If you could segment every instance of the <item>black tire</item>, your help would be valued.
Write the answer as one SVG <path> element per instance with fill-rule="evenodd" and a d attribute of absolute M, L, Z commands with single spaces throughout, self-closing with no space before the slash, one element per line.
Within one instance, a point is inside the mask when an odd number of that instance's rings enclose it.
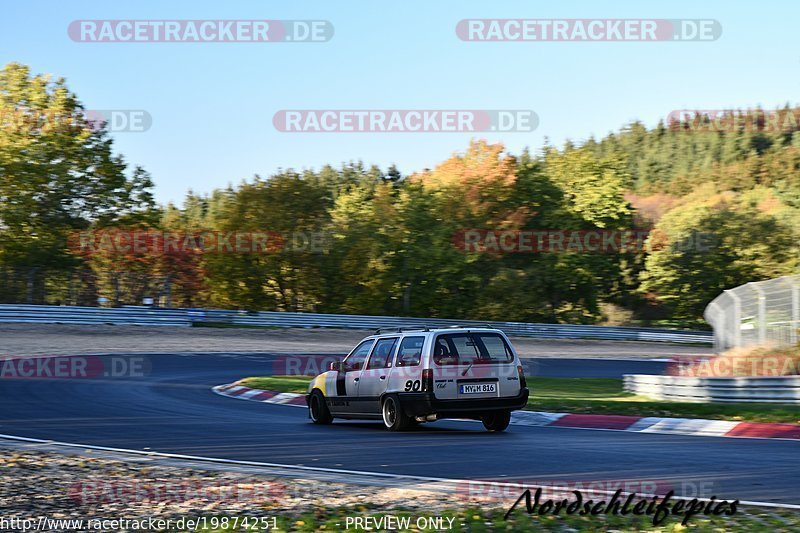
<path fill-rule="evenodd" d="M 411 425 L 412 419 L 405 414 L 402 408 L 398 397 L 393 395 L 386 396 L 382 404 L 382 418 L 387 429 L 391 431 L 402 431 L 406 429 Z"/>
<path fill-rule="evenodd" d="M 323 395 L 319 390 L 314 390 L 311 395 L 308 402 L 309 416 L 314 424 L 326 425 L 331 423 L 334 419 L 329 410 Z"/>
<path fill-rule="evenodd" d="M 507 428 L 510 422 L 511 412 L 509 411 L 498 411 L 486 414 L 481 417 L 484 427 L 491 432 L 502 432 Z"/>

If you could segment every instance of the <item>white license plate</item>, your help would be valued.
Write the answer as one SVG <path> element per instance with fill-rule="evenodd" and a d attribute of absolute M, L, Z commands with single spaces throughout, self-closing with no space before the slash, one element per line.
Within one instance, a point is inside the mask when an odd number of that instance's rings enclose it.
<path fill-rule="evenodd" d="M 486 383 L 464 384 L 460 385 L 460 390 L 461 394 L 474 394 L 493 393 L 497 393 L 497 383 Z"/>

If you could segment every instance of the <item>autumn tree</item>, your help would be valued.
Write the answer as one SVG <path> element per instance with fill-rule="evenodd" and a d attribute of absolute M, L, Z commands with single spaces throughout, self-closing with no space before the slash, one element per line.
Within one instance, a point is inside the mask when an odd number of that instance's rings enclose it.
<path fill-rule="evenodd" d="M 752 203 L 753 194 L 724 193 L 691 202 L 676 208 L 664 216 L 655 229 L 662 243 L 647 243 L 654 248 L 648 256 L 640 290 L 651 293 L 668 307 L 672 316 L 679 318 L 695 318 L 701 315 L 706 305 L 723 291 L 749 282 L 767 279 L 795 272 L 800 265 L 796 226 L 789 224 L 790 218 L 783 218 L 766 204 Z M 764 200 L 776 198 L 768 190 L 761 190 L 758 195 Z"/>
<path fill-rule="evenodd" d="M 87 121 L 82 104 L 67 87 L 65 80 L 42 75 L 32 75 L 28 67 L 11 62 L 0 73 L 0 203 L 0 268 L 5 279 L 5 299 L 38 302 L 67 298 L 67 286 L 72 272 L 81 268 L 81 259 L 67 252 L 67 235 L 73 230 L 122 221 L 149 219 L 157 216 L 151 191 L 152 183 L 148 174 L 140 168 L 129 169 L 122 157 L 113 153 L 113 143 L 104 127 Z"/>

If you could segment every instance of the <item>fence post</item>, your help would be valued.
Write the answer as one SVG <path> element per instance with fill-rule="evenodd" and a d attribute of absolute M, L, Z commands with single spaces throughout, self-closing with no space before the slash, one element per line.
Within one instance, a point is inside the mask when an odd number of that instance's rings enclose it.
<path fill-rule="evenodd" d="M 725 290 L 724 292 L 728 294 L 733 301 L 733 310 L 731 324 L 732 332 L 731 347 L 741 347 L 741 310 L 740 297 L 732 290 Z"/>
<path fill-rule="evenodd" d="M 714 300 L 708 305 L 704 314 L 704 318 L 712 325 L 713 333 L 713 345 L 716 352 L 725 351 L 727 342 L 727 333 L 725 329 L 726 324 L 725 315 L 725 310 Z"/>
<path fill-rule="evenodd" d="M 790 343 L 795 346 L 798 342 L 798 329 L 800 329 L 800 285 L 796 282 L 798 280 L 790 279 L 791 288 L 792 316 L 790 324 Z"/>
<path fill-rule="evenodd" d="M 757 294 L 757 314 L 758 340 L 758 344 L 762 345 L 766 343 L 766 329 L 767 324 L 766 309 L 766 299 L 763 290 L 758 283 L 753 283 L 753 288 Z"/>

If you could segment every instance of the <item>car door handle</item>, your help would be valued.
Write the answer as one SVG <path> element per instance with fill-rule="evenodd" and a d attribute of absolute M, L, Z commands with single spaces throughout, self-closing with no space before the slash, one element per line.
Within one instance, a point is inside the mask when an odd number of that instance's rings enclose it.
<path fill-rule="evenodd" d="M 385 380 L 386 378 L 386 376 L 380 376 L 379 380 L 380 379 L 381 380 Z"/>
<path fill-rule="evenodd" d="M 358 382 L 360 378 L 354 378 L 354 382 Z"/>

